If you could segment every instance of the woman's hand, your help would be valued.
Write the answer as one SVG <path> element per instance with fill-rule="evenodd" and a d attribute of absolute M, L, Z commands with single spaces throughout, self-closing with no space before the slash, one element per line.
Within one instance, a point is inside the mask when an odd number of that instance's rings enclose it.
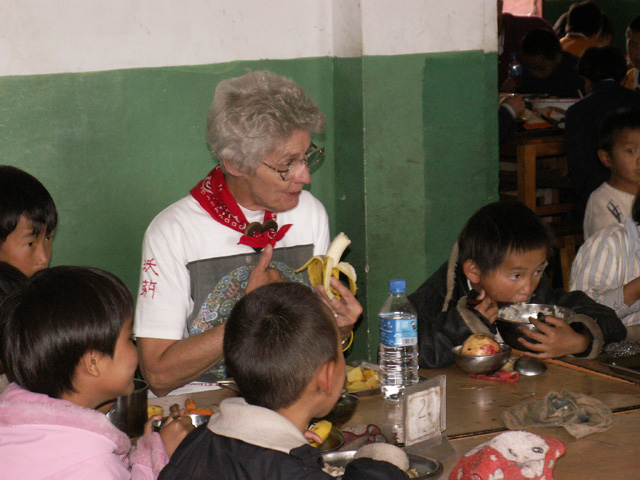
<path fill-rule="evenodd" d="M 545 323 L 533 318 L 530 320 L 540 332 L 535 332 L 520 326 L 520 330 L 530 338 L 539 342 L 537 345 L 521 337 L 520 342 L 529 349 L 537 353 L 524 352 L 524 355 L 544 359 L 554 358 L 566 355 L 583 353 L 589 346 L 591 339 L 586 335 L 576 332 L 568 323 L 561 319 L 551 316 L 545 316 Z"/>
<path fill-rule="evenodd" d="M 336 278 L 332 277 L 329 284 L 341 295 L 340 301 L 336 296 L 330 301 L 322 285 L 318 285 L 314 287 L 316 291 L 330 308 L 334 314 L 341 334 L 341 338 L 344 340 L 348 337 L 363 310 L 362 306 L 349 289 L 345 286 Z"/>
<path fill-rule="evenodd" d="M 269 267 L 273 254 L 273 248 L 271 245 L 267 245 L 263 250 L 261 254 L 258 262 L 249 276 L 246 288 L 246 294 L 262 286 L 273 283 L 282 282 L 282 279 L 278 270 Z"/>

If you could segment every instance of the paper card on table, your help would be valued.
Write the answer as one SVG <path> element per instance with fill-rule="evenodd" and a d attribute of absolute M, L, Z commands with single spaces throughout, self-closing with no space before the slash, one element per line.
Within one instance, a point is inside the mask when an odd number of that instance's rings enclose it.
<path fill-rule="evenodd" d="M 404 389 L 404 421 L 405 445 L 410 445 L 441 437 L 441 433 L 446 429 L 446 378 L 443 374 L 430 380 L 418 383 Z"/>

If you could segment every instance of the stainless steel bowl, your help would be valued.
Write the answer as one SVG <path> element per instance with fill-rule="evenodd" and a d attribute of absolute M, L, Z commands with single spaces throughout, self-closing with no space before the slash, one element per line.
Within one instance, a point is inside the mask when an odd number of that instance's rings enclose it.
<path fill-rule="evenodd" d="M 507 363 L 512 350 L 510 346 L 500 343 L 500 352 L 495 354 L 487 355 L 466 355 L 461 353 L 462 346 L 453 347 L 452 350 L 456 365 L 466 373 L 480 375 L 487 375 L 493 373 L 498 370 Z"/>
<path fill-rule="evenodd" d="M 134 391 L 130 394 L 118 397 L 115 403 L 106 415 L 109 421 L 118 428 L 129 436 L 134 437 L 142 435 L 147 418 L 147 397 L 149 388 L 149 384 L 145 381 L 140 379 L 134 379 Z"/>
<path fill-rule="evenodd" d="M 539 343 L 522 333 L 519 327 L 523 327 L 528 330 L 535 332 L 539 331 L 530 321 L 531 317 L 536 318 L 539 312 L 545 315 L 550 315 L 562 319 L 566 319 L 576 314 L 568 308 L 553 305 L 541 304 L 526 304 L 522 303 L 503 307 L 499 310 L 496 322 L 497 329 L 505 343 L 518 350 L 533 352 L 519 342 L 519 338 L 525 337 L 532 343 Z"/>
<path fill-rule="evenodd" d="M 347 422 L 352 417 L 355 412 L 359 402 L 359 396 L 349 393 L 342 393 L 333 409 L 323 419 L 330 421 L 334 426 L 340 426 Z"/>
<path fill-rule="evenodd" d="M 420 480 L 434 479 L 440 477 L 443 471 L 443 465 L 438 461 L 434 459 L 410 453 L 407 454 L 410 464 L 410 468 L 415 470 L 418 475 L 417 479 Z M 333 467 L 346 468 L 347 464 L 351 462 L 355 456 L 356 450 L 346 450 L 326 453 L 322 453 L 323 462 Z M 336 478 L 343 478 L 341 476 Z"/>

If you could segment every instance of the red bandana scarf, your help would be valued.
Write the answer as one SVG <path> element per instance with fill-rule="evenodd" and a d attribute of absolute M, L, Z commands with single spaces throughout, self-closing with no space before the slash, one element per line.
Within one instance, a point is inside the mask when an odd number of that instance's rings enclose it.
<path fill-rule="evenodd" d="M 246 245 L 258 251 L 270 244 L 274 247 L 276 242 L 282 239 L 292 225 L 288 224 L 283 226 L 279 230 L 276 222 L 277 214 L 269 211 L 265 211 L 263 224 L 256 222 L 249 223 L 228 188 L 221 168 L 217 165 L 207 176 L 189 192 L 209 214 L 218 222 L 242 234 L 238 244 Z"/>

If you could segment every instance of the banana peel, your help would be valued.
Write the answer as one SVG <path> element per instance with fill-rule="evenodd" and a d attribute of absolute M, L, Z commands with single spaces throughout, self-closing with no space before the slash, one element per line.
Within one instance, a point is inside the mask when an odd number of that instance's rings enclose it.
<path fill-rule="evenodd" d="M 330 286 L 330 280 L 332 276 L 339 279 L 342 273 L 348 278 L 350 291 L 355 295 L 357 289 L 356 284 L 357 276 L 354 267 L 346 262 L 340 262 L 342 255 L 352 241 L 342 232 L 334 238 L 329 247 L 326 255 L 318 256 L 314 256 L 295 272 L 298 273 L 306 269 L 308 270 L 309 280 L 312 286 L 323 285 L 326 293 L 330 300 L 334 298 L 342 299 L 337 291 Z"/>

